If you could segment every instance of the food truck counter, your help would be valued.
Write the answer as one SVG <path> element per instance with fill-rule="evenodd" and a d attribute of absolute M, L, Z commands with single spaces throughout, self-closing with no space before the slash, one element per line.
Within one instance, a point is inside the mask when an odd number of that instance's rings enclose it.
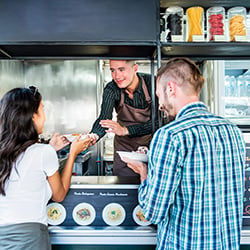
<path fill-rule="evenodd" d="M 70 189 L 64 201 L 60 203 L 57 203 L 52 201 L 48 204 L 47 209 L 49 225 L 49 232 L 53 249 L 81 249 L 84 244 L 84 249 L 94 249 L 89 247 L 95 246 L 95 249 L 105 249 L 108 245 L 108 249 L 123 249 L 122 246 L 127 247 L 126 249 L 141 249 L 155 249 L 156 241 L 156 226 L 151 224 L 145 220 L 138 204 L 137 191 L 140 183 L 138 178 L 132 178 L 112 176 L 73 176 Z M 250 244 L 250 224 L 248 227 L 248 218 L 243 218 L 243 227 L 241 235 L 241 246 L 245 247 Z"/>
<path fill-rule="evenodd" d="M 124 245 L 131 246 L 156 246 L 156 227 L 145 220 L 138 204 L 137 192 L 140 181 L 139 178 L 133 177 L 101 176 L 73 176 L 70 189 L 64 201 L 60 203 L 53 202 L 49 202 L 47 209 L 50 235 L 52 246 L 74 246 L 80 245 L 91 246 L 95 245 L 102 246 L 107 245 L 120 246 Z"/>

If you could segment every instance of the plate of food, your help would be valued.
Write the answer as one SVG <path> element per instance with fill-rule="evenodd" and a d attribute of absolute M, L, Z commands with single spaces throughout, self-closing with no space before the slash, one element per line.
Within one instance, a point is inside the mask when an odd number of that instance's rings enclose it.
<path fill-rule="evenodd" d="M 60 203 L 52 202 L 54 203 L 49 203 L 47 206 L 47 213 L 48 223 L 51 225 L 58 225 L 62 224 L 66 217 L 66 211 L 63 205 L 59 204 Z"/>
<path fill-rule="evenodd" d="M 80 136 L 80 140 L 83 140 L 89 137 L 90 138 L 93 140 L 94 139 L 99 139 L 97 138 L 98 136 L 96 134 L 92 133 L 88 134 L 80 133 L 73 133 L 71 134 L 65 134 L 64 137 L 66 137 L 68 141 L 72 142 L 74 139 Z"/>
<path fill-rule="evenodd" d="M 73 208 L 72 216 L 75 222 L 79 225 L 89 225 L 94 221 L 96 216 L 96 212 L 94 208 L 91 204 L 87 203 L 81 203 L 77 205 L 76 205 L 74 209 Z"/>
<path fill-rule="evenodd" d="M 133 218 L 136 223 L 141 226 L 147 226 L 151 224 L 150 222 L 145 219 L 143 212 L 140 206 L 141 205 L 138 205 L 134 208 L 133 213 Z"/>
<path fill-rule="evenodd" d="M 111 226 L 117 226 L 121 224 L 122 224 L 125 219 L 126 215 L 125 209 L 120 204 L 116 203 L 110 203 L 104 207 L 102 214 L 103 219 L 105 223 Z"/>
<path fill-rule="evenodd" d="M 121 151 L 116 151 L 119 155 L 121 157 L 126 157 L 132 160 L 143 161 L 141 162 L 146 162 L 148 161 L 147 154 L 137 152 L 131 151 L 133 152 Z"/>

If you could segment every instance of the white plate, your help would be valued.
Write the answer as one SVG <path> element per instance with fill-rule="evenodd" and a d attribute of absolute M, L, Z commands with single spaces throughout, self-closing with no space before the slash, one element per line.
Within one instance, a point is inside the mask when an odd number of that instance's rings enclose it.
<path fill-rule="evenodd" d="M 134 208 L 133 213 L 133 218 L 135 222 L 139 225 L 143 226 L 147 226 L 151 224 L 150 222 L 146 220 L 143 214 L 143 212 L 140 206 L 138 205 Z"/>
<path fill-rule="evenodd" d="M 143 161 L 141 162 L 146 162 L 148 161 L 147 154 L 134 152 L 120 151 L 116 151 L 119 155 L 121 157 L 126 157 L 132 160 Z"/>
<path fill-rule="evenodd" d="M 94 221 L 96 216 L 96 212 L 94 208 L 91 204 L 87 203 L 80 203 L 73 209 L 72 216 L 75 222 L 79 225 L 89 225 Z"/>
<path fill-rule="evenodd" d="M 47 206 L 47 213 L 48 223 L 51 225 L 60 225 L 65 220 L 66 216 L 66 212 L 65 208 L 61 204 L 54 202 L 53 203 L 49 203 Z"/>
<path fill-rule="evenodd" d="M 102 215 L 103 219 L 105 223 L 111 226 L 118 226 L 118 225 L 122 224 L 125 219 L 126 215 L 126 213 L 124 209 L 120 204 L 116 203 L 111 203 L 107 205 L 106 205 L 103 210 Z"/>

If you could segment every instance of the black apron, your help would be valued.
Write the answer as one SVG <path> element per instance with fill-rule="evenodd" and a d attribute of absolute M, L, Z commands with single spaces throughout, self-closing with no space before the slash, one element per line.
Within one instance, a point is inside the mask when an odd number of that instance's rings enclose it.
<path fill-rule="evenodd" d="M 120 176 L 139 176 L 135 172 L 126 165 L 120 158 L 116 151 L 136 151 L 139 146 L 148 146 L 152 138 L 152 133 L 147 135 L 141 136 L 136 137 L 122 136 L 115 135 L 114 140 L 114 154 L 113 171 L 113 175 Z M 117 114 L 117 121 L 120 125 L 125 126 L 133 125 L 146 122 L 151 119 L 151 99 L 146 86 L 144 79 L 142 77 L 142 88 L 146 99 L 149 104 L 148 108 L 142 109 L 134 108 L 124 103 L 124 94 L 121 89 L 121 101 L 119 105 L 116 110 Z"/>

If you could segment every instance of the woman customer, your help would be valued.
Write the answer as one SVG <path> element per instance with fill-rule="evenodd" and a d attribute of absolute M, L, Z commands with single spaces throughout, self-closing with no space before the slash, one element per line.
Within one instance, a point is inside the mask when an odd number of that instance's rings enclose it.
<path fill-rule="evenodd" d="M 80 136 L 71 143 L 68 159 L 64 168 L 60 176 L 58 170 L 59 164 L 55 149 L 49 144 L 44 144 L 38 143 L 38 137 L 43 131 L 45 119 L 42 98 L 36 87 L 32 87 L 26 88 L 16 88 L 11 90 L 4 95 L 0 101 L 0 250 L 10 249 L 23 250 L 51 249 L 47 225 L 46 206 L 51 197 L 56 202 L 62 201 L 66 195 L 70 185 L 72 173 L 73 164 L 77 155 L 81 152 L 86 149 L 91 139 L 80 140 Z"/>

